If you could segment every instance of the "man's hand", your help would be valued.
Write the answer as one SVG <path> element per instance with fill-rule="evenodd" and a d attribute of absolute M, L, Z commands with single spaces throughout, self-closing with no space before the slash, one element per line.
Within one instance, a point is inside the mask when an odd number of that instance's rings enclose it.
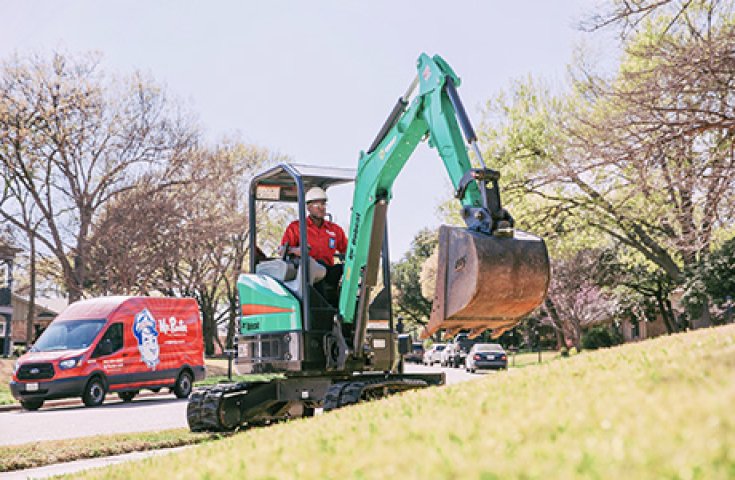
<path fill-rule="evenodd" d="M 287 254 L 289 255 L 293 255 L 299 257 L 301 252 L 299 247 L 288 247 L 288 251 Z M 284 256 L 284 251 L 285 245 L 282 246 L 278 248 L 278 255 L 280 256 Z"/>

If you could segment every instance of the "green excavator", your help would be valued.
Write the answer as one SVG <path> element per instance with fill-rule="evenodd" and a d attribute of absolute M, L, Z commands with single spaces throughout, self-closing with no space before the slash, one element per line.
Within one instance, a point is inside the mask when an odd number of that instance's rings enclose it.
<path fill-rule="evenodd" d="M 490 329 L 494 336 L 514 326 L 544 300 L 549 282 L 549 261 L 545 244 L 540 237 L 515 229 L 513 217 L 502 207 L 498 184 L 500 173 L 485 166 L 475 134 L 456 90 L 461 81 L 442 57 L 423 54 L 417 60 L 417 74 L 405 94 L 401 96 L 367 152 L 361 152 L 357 170 L 289 164 L 278 165 L 254 177 L 249 188 L 250 252 L 259 252 L 257 206 L 263 202 L 297 203 L 301 239 L 307 238 L 305 192 L 315 185 L 324 189 L 354 181 L 354 193 L 341 288 L 333 299 L 319 285 L 325 268 L 309 257 L 307 242 L 301 242 L 299 258 L 265 258 L 251 254 L 250 272 L 237 279 L 241 314 L 237 336 L 235 366 L 239 374 L 280 373 L 273 380 L 222 384 L 196 390 L 190 397 L 186 414 L 191 431 L 226 431 L 306 416 L 395 393 L 444 383 L 444 373 L 404 373 L 400 359 L 411 344 L 399 342 L 392 318 L 386 219 L 394 182 L 419 142 L 426 140 L 438 153 L 455 190 L 467 228 L 440 226 L 438 275 L 432 312 L 424 336 L 444 329 L 449 335 L 466 330 L 472 338 Z M 468 153 L 472 149 L 481 167 L 473 168 Z"/>

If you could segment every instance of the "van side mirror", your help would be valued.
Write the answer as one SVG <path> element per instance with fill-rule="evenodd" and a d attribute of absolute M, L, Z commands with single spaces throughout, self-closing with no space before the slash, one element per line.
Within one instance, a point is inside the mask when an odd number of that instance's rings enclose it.
<path fill-rule="evenodd" d="M 410 334 L 399 334 L 398 337 L 398 350 L 400 355 L 404 355 L 411 352 L 412 346 L 412 340 Z"/>

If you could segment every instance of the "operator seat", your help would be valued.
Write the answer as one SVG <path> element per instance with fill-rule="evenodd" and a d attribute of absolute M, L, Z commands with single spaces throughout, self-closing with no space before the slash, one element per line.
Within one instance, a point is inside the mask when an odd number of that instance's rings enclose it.
<path fill-rule="evenodd" d="M 303 269 L 299 266 L 298 268 L 291 262 L 280 259 L 275 259 L 258 263 L 256 266 L 256 273 L 267 275 L 275 279 L 280 281 L 300 299 L 303 299 L 303 293 L 301 289 L 302 282 L 301 281 Z M 309 256 L 309 268 L 310 274 L 309 285 L 313 285 L 325 278 L 327 272 L 326 268 Z"/>
<path fill-rule="evenodd" d="M 286 261 L 282 259 L 273 259 L 271 260 L 261 261 L 256 266 L 256 273 L 267 275 L 277 280 L 284 282 L 292 280 L 296 277 L 296 266 L 291 262 Z"/>

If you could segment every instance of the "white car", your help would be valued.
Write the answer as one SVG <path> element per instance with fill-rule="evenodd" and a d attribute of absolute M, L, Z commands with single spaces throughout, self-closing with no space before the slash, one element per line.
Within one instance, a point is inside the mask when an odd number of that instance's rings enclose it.
<path fill-rule="evenodd" d="M 452 343 L 450 343 L 441 351 L 440 356 L 440 365 L 443 367 L 448 367 L 452 366 L 454 358 L 455 350 L 455 345 Z"/>
<path fill-rule="evenodd" d="M 434 344 L 425 352 L 423 361 L 424 365 L 430 366 L 436 363 L 441 363 L 441 352 L 445 349 L 446 345 L 444 344 Z"/>

